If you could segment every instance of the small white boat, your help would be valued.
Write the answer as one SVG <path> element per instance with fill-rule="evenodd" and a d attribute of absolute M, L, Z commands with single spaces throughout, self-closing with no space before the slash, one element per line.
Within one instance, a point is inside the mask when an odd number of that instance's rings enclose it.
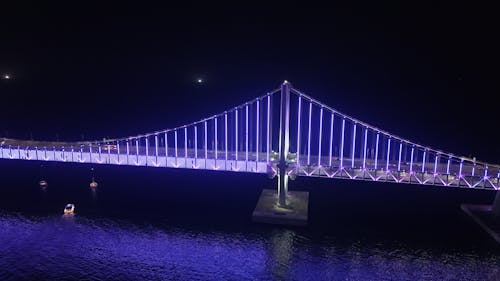
<path fill-rule="evenodd" d="M 48 183 L 44 180 L 40 180 L 39 182 L 39 186 L 42 188 L 46 188 L 48 185 Z"/>
<path fill-rule="evenodd" d="M 64 209 L 64 214 L 66 215 L 70 215 L 74 214 L 74 210 L 75 208 L 74 204 L 67 204 L 65 208 Z"/>

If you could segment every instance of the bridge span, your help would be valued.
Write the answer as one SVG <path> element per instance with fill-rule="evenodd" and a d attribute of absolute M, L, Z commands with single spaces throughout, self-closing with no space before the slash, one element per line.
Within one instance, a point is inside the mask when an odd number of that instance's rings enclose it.
<path fill-rule="evenodd" d="M 380 181 L 401 184 L 432 185 L 441 188 L 500 189 L 500 166 L 460 156 L 413 142 L 338 111 L 298 90 L 286 81 L 279 88 L 218 114 L 190 123 L 173 128 L 122 138 L 76 142 L 49 142 L 0 138 L 0 158 L 7 159 L 68 162 L 118 165 L 217 170 L 236 172 L 265 173 L 278 178 L 277 207 L 289 207 L 288 180 L 297 177 L 317 177 L 353 180 Z"/>

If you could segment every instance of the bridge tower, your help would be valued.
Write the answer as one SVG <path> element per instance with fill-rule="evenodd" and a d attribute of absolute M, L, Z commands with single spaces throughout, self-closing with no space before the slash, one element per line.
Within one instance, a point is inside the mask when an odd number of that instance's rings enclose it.
<path fill-rule="evenodd" d="M 285 80 L 281 85 L 280 100 L 279 146 L 278 154 L 279 158 L 277 165 L 277 191 L 266 189 L 263 190 L 253 214 L 253 221 L 274 224 L 282 224 L 303 226 L 307 224 L 308 214 L 308 192 L 296 191 L 288 191 L 290 165 L 289 149 L 290 147 L 290 92 L 291 86 L 289 82 Z"/>
<path fill-rule="evenodd" d="M 284 208 L 288 207 L 287 206 L 286 200 L 288 196 L 288 182 L 289 178 L 288 173 L 288 161 L 290 138 L 289 128 L 290 110 L 290 84 L 285 80 L 281 86 L 280 109 L 280 118 L 279 141 L 279 148 L 278 179 L 278 205 Z"/>

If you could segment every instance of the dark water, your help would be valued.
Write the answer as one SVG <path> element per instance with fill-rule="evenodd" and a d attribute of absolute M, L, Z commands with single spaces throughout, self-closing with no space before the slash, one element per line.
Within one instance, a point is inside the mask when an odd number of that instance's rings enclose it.
<path fill-rule="evenodd" d="M 250 217 L 262 188 L 275 186 L 266 176 L 168 169 L 96 166 L 96 179 L 100 185 L 94 195 L 89 188 L 90 166 L 48 163 L 42 168 L 35 162 L 0 161 L 0 174 L 2 181 L 0 192 L 0 280 L 500 280 L 500 248 L 459 210 L 460 203 L 489 203 L 494 197 L 493 192 L 383 184 L 317 179 L 300 179 L 292 182 L 292 188 L 309 190 L 310 194 L 310 225 L 304 228 L 282 227 L 250 223 Z M 76 204 L 76 215 L 71 218 L 61 216 L 65 203 Z M 50 183 L 44 192 L 36 185 L 41 175 Z"/>

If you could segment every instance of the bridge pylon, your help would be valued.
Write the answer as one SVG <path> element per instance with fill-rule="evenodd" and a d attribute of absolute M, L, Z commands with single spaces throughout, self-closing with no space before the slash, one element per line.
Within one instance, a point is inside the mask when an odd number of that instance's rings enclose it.
<path fill-rule="evenodd" d="M 307 224 L 308 214 L 308 192 L 297 191 L 289 192 L 288 187 L 291 169 L 289 160 L 290 136 L 290 92 L 291 86 L 289 82 L 285 80 L 281 85 L 280 102 L 279 144 L 278 152 L 279 158 L 277 165 L 277 192 L 267 189 L 263 190 L 253 214 L 253 220 L 257 222 L 294 225 L 302 226 Z"/>
<path fill-rule="evenodd" d="M 288 182 L 289 178 L 288 173 L 288 164 L 287 160 L 289 152 L 290 136 L 289 130 L 290 110 L 290 84 L 285 80 L 281 86 L 280 109 L 280 120 L 279 139 L 279 143 L 278 184 L 278 205 L 281 207 L 287 207 L 287 203 L 286 200 L 288 196 Z"/>

